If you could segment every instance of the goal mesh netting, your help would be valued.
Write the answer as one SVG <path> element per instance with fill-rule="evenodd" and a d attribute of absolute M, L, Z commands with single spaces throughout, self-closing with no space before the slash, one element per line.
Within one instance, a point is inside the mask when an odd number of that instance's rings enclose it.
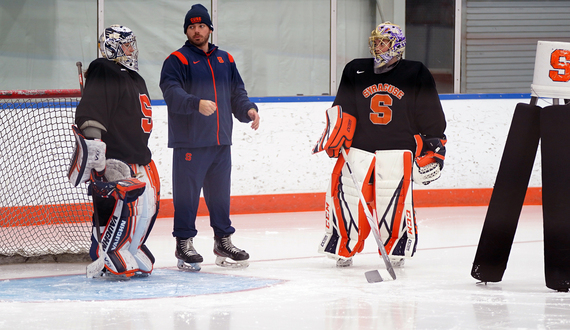
<path fill-rule="evenodd" d="M 31 91 L 0 91 L 0 186 L 3 190 L 0 194 L 0 264 L 5 263 L 53 261 L 87 261 L 90 244 L 91 217 L 92 207 L 85 183 L 73 188 L 67 178 L 67 171 L 73 152 L 75 143 L 71 127 L 74 121 L 75 108 L 80 98 L 80 90 L 33 90 Z"/>

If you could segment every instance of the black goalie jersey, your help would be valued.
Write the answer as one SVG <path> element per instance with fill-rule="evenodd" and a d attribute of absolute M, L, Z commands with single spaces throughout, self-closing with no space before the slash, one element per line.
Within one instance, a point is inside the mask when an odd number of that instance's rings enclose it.
<path fill-rule="evenodd" d="M 107 59 L 100 58 L 93 61 L 88 67 L 85 88 L 80 102 L 77 107 L 75 122 L 79 128 L 86 120 L 94 120 L 100 123 L 106 128 L 107 132 L 103 132 L 102 139 L 106 144 L 106 157 L 121 160 L 131 164 L 147 165 L 151 160 L 151 153 L 147 145 L 152 128 L 152 110 L 146 85 L 144 80 L 137 72 L 129 70 L 118 64 Z"/>
<path fill-rule="evenodd" d="M 415 151 L 416 144 L 413 136 L 418 133 L 431 137 L 443 138 L 446 126 L 446 122 L 433 77 L 426 67 L 421 62 L 402 60 L 391 70 L 382 74 L 375 74 L 373 58 L 367 59 L 356 59 L 350 62 L 345 66 L 337 95 L 333 105 L 340 105 L 343 111 L 356 117 L 357 123 L 352 145 L 354 147 L 371 152 L 378 150 L 408 150 Z"/>

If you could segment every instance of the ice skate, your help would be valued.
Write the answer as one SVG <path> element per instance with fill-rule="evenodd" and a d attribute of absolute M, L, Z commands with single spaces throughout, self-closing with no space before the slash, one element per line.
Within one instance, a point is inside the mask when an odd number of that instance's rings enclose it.
<path fill-rule="evenodd" d="M 191 271 L 196 272 L 202 270 L 200 265 L 203 261 L 203 257 L 196 251 L 193 245 L 193 238 L 183 239 L 176 237 L 176 247 L 175 256 L 178 260 L 177 267 L 182 270 L 187 271 Z"/>
<path fill-rule="evenodd" d="M 131 277 L 135 274 L 128 274 L 130 275 L 124 274 L 119 274 L 121 275 L 114 274 L 107 269 L 108 268 L 103 268 L 100 273 L 94 276 L 93 278 L 98 279 L 96 278 L 101 279 L 109 281 L 127 281 L 131 279 Z"/>
<path fill-rule="evenodd" d="M 233 245 L 231 241 L 231 235 L 223 237 L 214 236 L 214 253 L 217 257 L 215 263 L 219 266 L 223 267 L 236 268 L 245 268 L 249 266 L 249 254 L 245 251 L 240 249 Z M 231 260 L 227 260 L 228 257 Z"/>
<path fill-rule="evenodd" d="M 390 256 L 389 258 L 392 265 L 392 267 L 397 268 L 403 267 L 405 263 L 405 258 L 401 256 Z"/>
<path fill-rule="evenodd" d="M 353 263 L 352 258 L 346 258 L 348 259 L 342 258 L 338 258 L 336 262 L 336 267 L 340 268 L 349 267 L 353 265 Z"/>

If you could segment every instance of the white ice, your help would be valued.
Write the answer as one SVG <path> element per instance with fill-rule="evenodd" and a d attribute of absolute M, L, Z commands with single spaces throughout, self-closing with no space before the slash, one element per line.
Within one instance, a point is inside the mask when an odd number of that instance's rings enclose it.
<path fill-rule="evenodd" d="M 232 219 L 237 231 L 233 238 L 234 243 L 251 254 L 250 268 L 239 270 L 222 269 L 214 264 L 212 231 L 206 217 L 198 217 L 199 233 L 194 243 L 204 258 L 202 273 L 223 274 L 284 281 L 267 287 L 239 292 L 167 298 L 108 301 L 82 301 L 66 300 L 42 302 L 26 302 L 2 301 L 0 291 L 0 329 L 286 329 L 570 329 L 570 294 L 550 290 L 545 286 L 543 267 L 542 215 L 540 206 L 524 206 L 507 268 L 502 282 L 481 285 L 469 275 L 486 212 L 486 207 L 418 208 L 419 237 L 418 250 L 414 258 L 407 261 L 404 267 L 396 270 L 398 280 L 369 284 L 363 275 L 367 270 L 379 269 L 384 278 L 389 277 L 376 251 L 374 239 L 369 236 L 364 252 L 355 257 L 353 267 L 341 269 L 335 267 L 335 262 L 317 253 L 317 247 L 323 235 L 324 212 L 234 215 Z M 0 280 L 67 274 L 83 274 L 86 264 L 20 264 L 0 266 Z M 171 235 L 172 218 L 158 220 L 147 244 L 156 257 L 155 269 L 175 269 L 174 240 Z M 194 273 L 180 273 L 181 285 L 201 285 L 193 281 Z"/>

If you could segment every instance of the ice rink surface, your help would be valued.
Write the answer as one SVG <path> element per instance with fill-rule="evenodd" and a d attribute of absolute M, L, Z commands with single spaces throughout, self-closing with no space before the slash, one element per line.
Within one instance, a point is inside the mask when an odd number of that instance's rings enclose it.
<path fill-rule="evenodd" d="M 366 271 L 378 269 L 385 279 L 389 279 L 372 237 L 368 238 L 364 252 L 356 256 L 352 267 L 341 269 L 335 267 L 335 262 L 317 253 L 317 247 L 323 235 L 324 212 L 235 215 L 231 218 L 237 230 L 232 242 L 251 253 L 250 266 L 242 270 L 220 268 L 214 264 L 212 231 L 205 216 L 198 219 L 199 234 L 195 239 L 195 246 L 205 259 L 200 273 L 185 273 L 177 270 L 172 235 L 172 218 L 158 219 L 147 244 L 156 257 L 155 270 L 151 277 L 121 282 L 107 282 L 85 279 L 84 272 L 86 264 L 25 264 L 0 266 L 0 329 L 208 329 L 212 330 L 245 329 L 570 329 L 570 294 L 553 291 L 545 286 L 543 264 L 542 214 L 541 206 L 524 206 L 505 275 L 500 283 L 479 284 L 469 275 L 486 212 L 486 207 L 417 208 L 419 236 L 418 250 L 414 258 L 406 261 L 404 268 L 396 269 L 397 279 L 371 284 L 363 277 Z"/>

